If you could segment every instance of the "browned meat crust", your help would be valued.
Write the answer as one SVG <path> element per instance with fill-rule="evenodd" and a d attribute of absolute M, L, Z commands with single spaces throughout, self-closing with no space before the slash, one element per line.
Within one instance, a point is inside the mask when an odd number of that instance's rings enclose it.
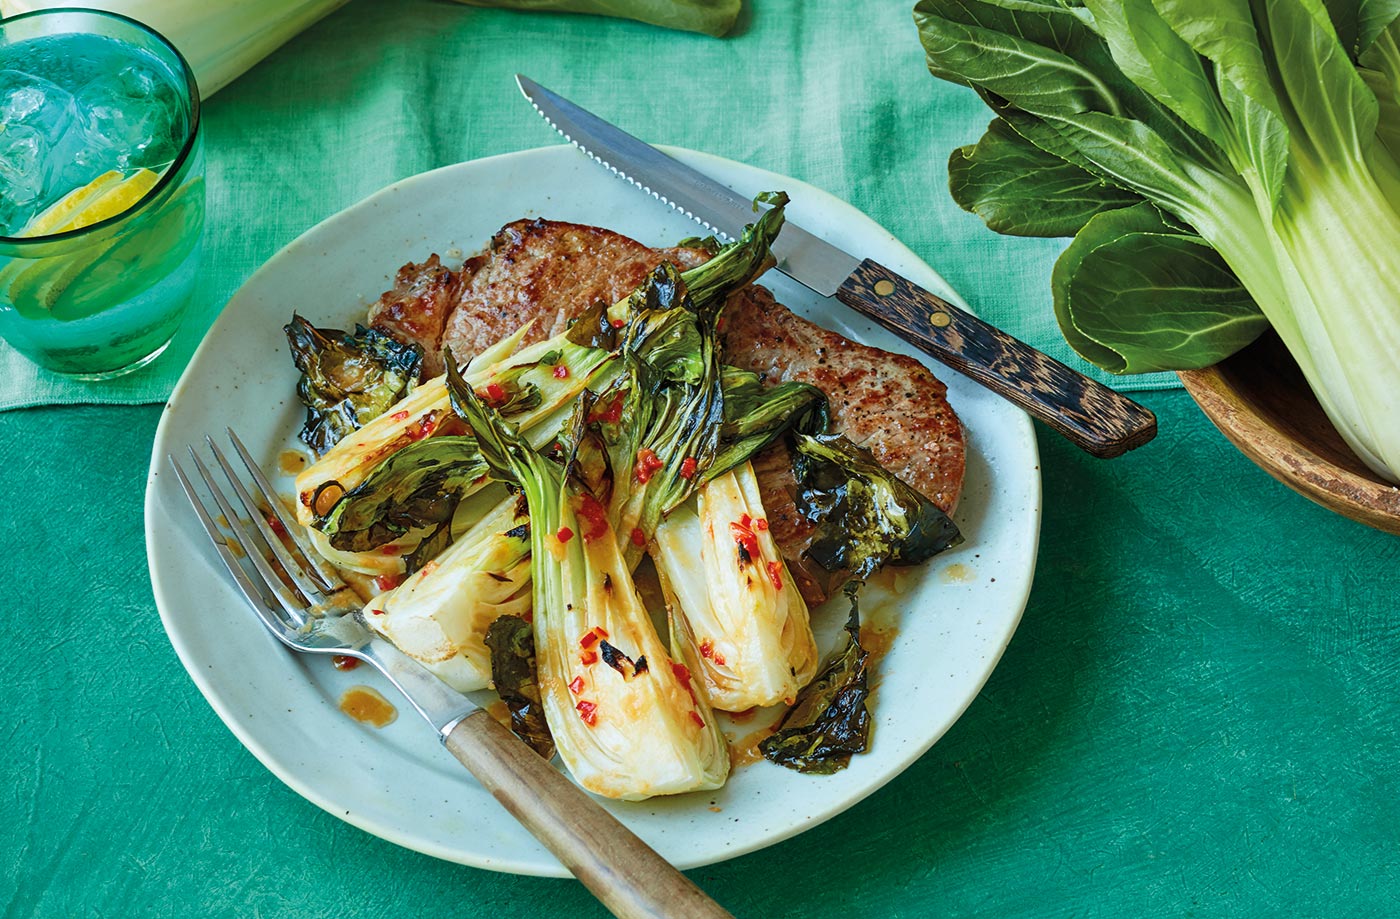
<path fill-rule="evenodd" d="M 522 343 L 529 344 L 561 334 L 569 321 L 598 300 L 611 305 L 633 291 L 659 263 L 668 259 L 683 269 L 702 263 L 708 255 L 699 249 L 653 249 L 627 237 L 593 227 L 538 219 L 517 221 L 502 228 L 493 239 L 488 250 L 468 260 L 462 271 L 463 286 L 460 298 L 443 331 L 442 342 L 460 360 L 466 360 L 530 320 L 536 320 Z"/>
<path fill-rule="evenodd" d="M 777 303 L 767 289 L 753 285 L 733 296 L 725 312 L 725 359 L 728 364 L 761 374 L 769 385 L 791 380 L 810 383 L 828 394 L 835 429 L 871 451 L 880 463 L 948 513 L 956 508 L 964 476 L 965 448 L 961 423 L 946 400 L 946 388 L 925 366 L 910 358 L 857 343 L 805 320 Z M 788 449 L 780 442 L 755 459 L 755 469 L 773 537 L 790 563 L 808 602 L 820 602 L 834 587 L 821 569 L 800 563 L 813 529 L 794 504 L 795 486 Z"/>
<path fill-rule="evenodd" d="M 398 271 L 394 288 L 384 293 L 369 310 L 369 324 L 385 328 L 402 339 L 416 343 L 423 347 L 425 358 L 425 372 L 427 376 L 436 376 L 444 371 L 439 345 L 444 325 L 459 298 L 459 277 L 441 264 L 438 255 L 434 254 L 421 264 L 407 264 Z"/>
<path fill-rule="evenodd" d="M 653 249 L 620 234 L 598 228 L 536 219 L 516 221 L 501 229 L 484 252 L 469 259 L 457 274 L 442 267 L 437 257 L 399 270 L 396 286 L 371 307 L 370 321 L 424 345 L 430 375 L 442 372 L 441 347 L 448 347 L 463 362 L 533 318 L 525 343 L 544 340 L 562 332 L 570 320 L 599 299 L 610 304 L 629 294 L 663 260 L 688 268 L 704 262 L 707 253 L 697 249 Z M 829 395 L 835 429 L 866 447 L 884 465 L 946 511 L 956 508 L 965 468 L 962 426 L 945 398 L 946 387 L 916 360 L 852 342 L 793 314 L 762 287 L 751 286 L 733 297 L 725 313 L 726 362 L 761 374 L 770 385 L 793 379 L 813 384 Z M 820 603 L 834 586 L 820 569 L 808 571 L 801 561 L 812 529 L 796 510 L 790 455 L 780 443 L 754 459 L 771 531 L 809 603 Z"/>

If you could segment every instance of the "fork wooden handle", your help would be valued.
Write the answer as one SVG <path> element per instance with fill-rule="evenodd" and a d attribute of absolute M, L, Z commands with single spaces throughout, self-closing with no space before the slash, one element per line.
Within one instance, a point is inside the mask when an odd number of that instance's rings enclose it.
<path fill-rule="evenodd" d="M 958 370 L 1034 416 L 1089 453 L 1102 458 L 1114 457 L 1152 440 L 1157 430 L 1156 416 L 1146 408 L 949 303 L 872 260 L 866 258 L 835 293 L 837 298 L 942 362 Z"/>
<path fill-rule="evenodd" d="M 520 823 L 527 828 L 619 919 L 735 919 L 595 801 L 483 710 L 464 718 L 443 738 L 447 748 Z"/>

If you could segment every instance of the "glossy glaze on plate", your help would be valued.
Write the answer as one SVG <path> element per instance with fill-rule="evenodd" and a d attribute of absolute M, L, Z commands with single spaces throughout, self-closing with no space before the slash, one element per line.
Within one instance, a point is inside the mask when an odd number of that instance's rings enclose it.
<path fill-rule="evenodd" d="M 608 175 L 570 147 L 558 146 L 472 161 L 403 180 L 311 229 L 263 266 L 231 299 L 179 383 L 157 434 L 146 505 L 148 555 L 157 604 L 172 644 L 206 699 L 243 744 L 292 789 L 329 812 L 390 841 L 439 857 L 494 870 L 563 877 L 564 868 L 509 817 L 408 712 L 383 731 L 360 725 L 336 710 L 340 693 L 365 676 L 335 672 L 328 662 L 304 661 L 280 649 L 251 619 L 205 549 L 162 463 L 223 423 L 233 426 L 272 471 L 303 417 L 281 328 L 294 308 L 318 325 L 351 325 L 390 283 L 399 265 L 435 252 L 455 261 L 481 247 L 500 226 L 516 218 L 539 216 L 606 226 L 658 246 L 695 234 L 695 225 Z M 974 698 L 1009 641 L 1029 593 L 1039 527 L 1040 483 L 1034 432 L 1026 415 L 948 369 L 934 366 L 966 428 L 970 450 L 963 497 L 955 518 L 969 538 L 964 545 L 897 579 L 901 592 L 870 617 L 892 621 L 899 631 L 879 671 L 872 750 L 835 777 L 806 777 L 763 762 L 743 767 L 718 792 L 606 805 L 666 858 L 684 869 L 712 863 L 780 841 L 839 813 L 893 778 L 941 736 Z M 960 302 L 933 271 L 864 214 L 808 185 L 718 158 L 676 149 L 673 153 L 747 194 L 781 187 L 793 196 L 792 219 L 843 247 L 868 254 L 954 302 Z M 918 357 L 915 351 L 839 305 L 773 272 L 763 280 L 794 310 L 855 339 Z M 834 647 L 845 617 L 839 601 L 813 613 L 822 651 Z M 734 728 L 736 738 L 755 729 L 752 722 Z"/>

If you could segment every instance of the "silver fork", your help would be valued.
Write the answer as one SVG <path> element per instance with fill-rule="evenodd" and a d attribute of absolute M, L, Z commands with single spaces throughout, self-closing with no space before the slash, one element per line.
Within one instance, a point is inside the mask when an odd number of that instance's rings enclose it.
<path fill-rule="evenodd" d="M 209 505 L 172 455 L 167 458 L 230 576 L 265 628 L 284 645 L 297 651 L 353 657 L 378 669 L 435 729 L 444 745 L 518 821 L 538 839 L 619 919 L 734 919 L 725 911 L 591 798 L 481 708 L 447 686 L 365 625 L 360 607 L 341 580 L 308 549 L 265 476 L 231 428 L 229 439 L 265 507 L 260 505 L 212 437 L 205 437 L 210 453 L 242 510 L 241 514 L 192 445 L 189 449 L 191 462 L 213 503 Z M 292 548 L 283 545 L 270 519 L 292 536 Z"/>

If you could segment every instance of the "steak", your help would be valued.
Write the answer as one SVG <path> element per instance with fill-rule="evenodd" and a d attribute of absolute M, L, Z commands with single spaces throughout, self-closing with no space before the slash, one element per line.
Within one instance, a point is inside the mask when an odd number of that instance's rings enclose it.
<path fill-rule="evenodd" d="M 778 303 L 765 287 L 751 285 L 732 296 L 724 315 L 724 358 L 727 364 L 758 373 L 769 386 L 792 380 L 813 384 L 828 396 L 834 430 L 870 451 L 880 464 L 950 515 L 956 508 L 964 478 L 965 448 L 962 425 L 946 399 L 946 387 L 925 366 L 911 358 L 854 342 L 798 316 Z M 792 458 L 786 444 L 779 440 L 754 459 L 754 466 L 771 531 L 809 604 L 820 601 L 841 586 L 828 572 L 803 557 L 815 528 L 796 508 Z"/>
<path fill-rule="evenodd" d="M 622 235 L 600 228 L 535 219 L 511 222 L 494 236 L 488 248 L 452 273 L 436 257 L 399 270 L 395 286 L 370 308 L 370 322 L 424 346 L 426 375 L 441 374 L 443 347 L 462 363 L 532 319 L 524 344 L 544 340 L 564 331 L 569 321 L 595 302 L 615 303 L 636 288 L 659 263 L 669 260 L 685 270 L 706 261 L 706 251 L 692 248 L 651 248 Z M 964 442 L 961 424 L 946 400 L 946 387 L 918 361 L 854 342 L 793 314 L 761 286 L 752 285 L 733 295 L 724 315 L 725 362 L 760 374 L 769 386 L 793 379 L 817 386 L 829 397 L 834 429 L 871 451 L 878 461 L 946 512 L 956 509 L 964 473 Z M 778 442 L 753 460 L 772 533 L 809 604 L 818 604 L 837 586 L 827 573 L 803 560 L 813 527 L 797 512 L 790 454 L 784 444 Z"/>
<path fill-rule="evenodd" d="M 554 337 L 583 309 L 601 300 L 610 305 L 630 294 L 663 261 L 671 261 L 683 270 L 700 264 L 709 257 L 705 250 L 683 248 L 653 249 L 618 233 L 575 224 L 537 219 L 516 221 L 500 229 L 485 251 L 467 260 L 455 275 L 440 266 L 436 254 L 421 265 L 407 265 L 398 273 L 396 286 L 371 307 L 369 321 L 424 347 L 426 376 L 436 376 L 444 371 L 443 349 L 448 349 L 463 362 L 531 320 L 536 320 L 522 341 L 523 346 Z"/>

